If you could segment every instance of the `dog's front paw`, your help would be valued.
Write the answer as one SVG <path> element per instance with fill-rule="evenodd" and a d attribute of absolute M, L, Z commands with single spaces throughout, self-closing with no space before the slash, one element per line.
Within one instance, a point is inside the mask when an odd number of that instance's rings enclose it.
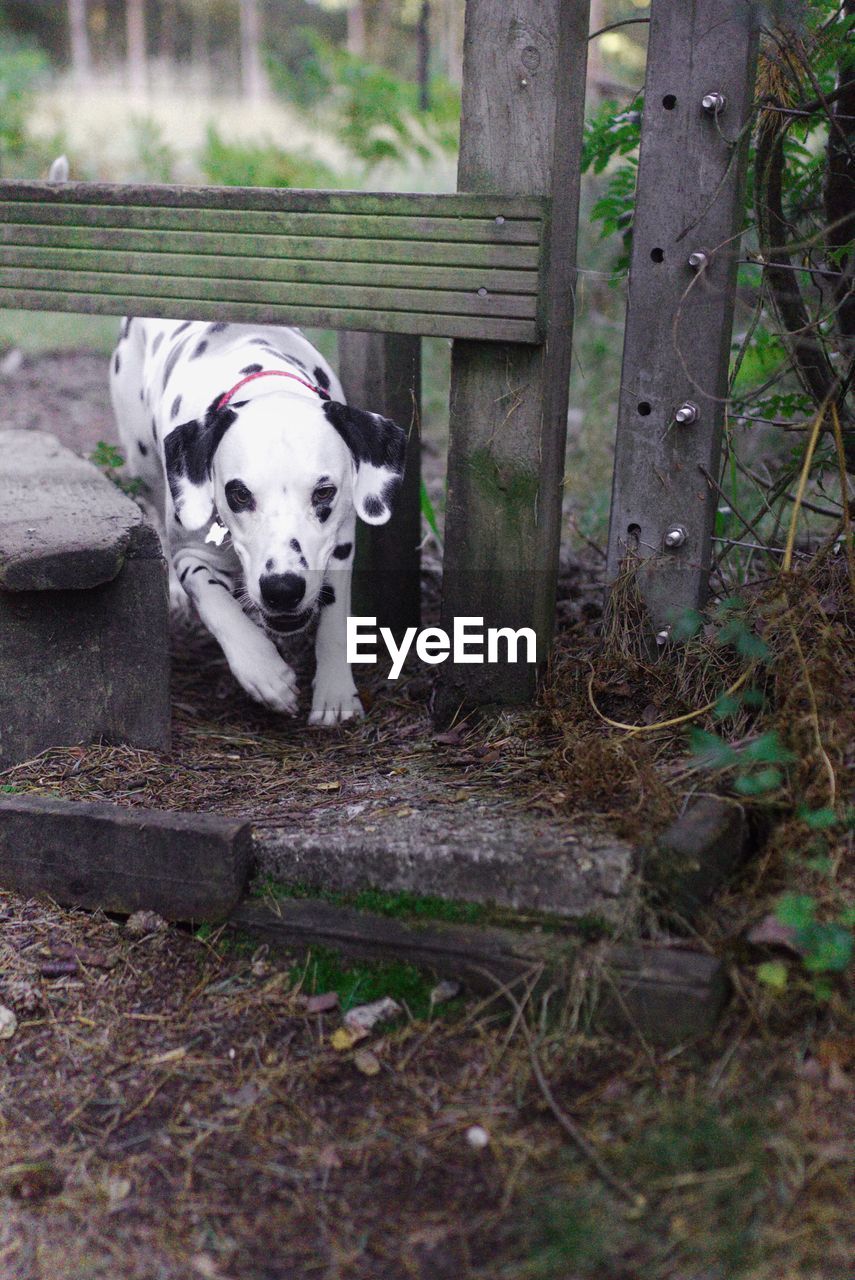
<path fill-rule="evenodd" d="M 364 710 L 348 670 L 346 676 L 324 680 L 316 677 L 309 721 L 311 725 L 330 727 L 346 721 L 363 718 Z"/>
<path fill-rule="evenodd" d="M 256 701 L 275 711 L 291 715 L 296 713 L 298 702 L 298 688 L 295 673 L 281 658 L 271 644 L 271 653 L 258 651 L 252 656 L 243 654 L 236 660 L 228 660 L 231 670 L 243 689 Z"/>

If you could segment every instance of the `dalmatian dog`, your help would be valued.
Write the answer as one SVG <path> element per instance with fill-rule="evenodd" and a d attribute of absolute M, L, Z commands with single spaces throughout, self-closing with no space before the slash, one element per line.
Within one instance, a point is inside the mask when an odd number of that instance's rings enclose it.
<path fill-rule="evenodd" d="M 363 714 L 346 656 L 346 621 L 349 611 L 356 517 L 374 526 L 388 521 L 404 473 L 405 433 L 389 419 L 346 405 L 336 374 L 297 328 L 126 318 L 110 367 L 111 397 L 129 470 L 141 481 L 141 500 L 160 532 L 170 572 L 170 599 L 176 609 L 191 603 L 222 648 L 234 677 L 252 698 L 277 711 L 293 715 L 297 706 L 296 676 L 277 650 L 275 639 L 300 632 L 318 618 L 311 724 L 330 726 Z"/>

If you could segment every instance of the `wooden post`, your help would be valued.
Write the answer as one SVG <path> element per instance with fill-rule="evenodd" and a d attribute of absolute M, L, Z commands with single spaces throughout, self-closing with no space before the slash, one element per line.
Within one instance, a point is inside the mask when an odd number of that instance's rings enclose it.
<path fill-rule="evenodd" d="M 483 617 L 485 626 L 535 628 L 540 664 L 546 658 L 552 633 L 559 544 L 575 274 L 575 255 L 588 24 L 588 0 L 467 0 L 464 46 L 464 78 L 458 189 L 554 196 L 546 246 L 548 281 L 543 304 L 544 344 L 532 347 L 456 340 L 453 347 L 442 626 L 451 633 L 455 616 Z M 536 667 L 527 664 L 455 665 L 443 664 L 434 704 L 438 721 L 449 720 L 462 705 L 511 704 L 530 700 L 536 689 Z"/>
<path fill-rule="evenodd" d="M 394 513 L 388 524 L 376 527 L 358 526 L 352 614 L 377 617 L 378 625 L 389 627 L 398 638 L 408 627 L 420 624 L 420 543 L 421 537 L 420 478 L 421 339 L 413 336 L 356 332 L 338 333 L 340 376 L 348 401 L 359 408 L 384 414 L 398 423 L 408 434 L 405 477 Z"/>
<path fill-rule="evenodd" d="M 753 6 L 739 0 L 653 0 L 633 238 L 609 540 L 608 580 L 613 580 L 628 549 L 643 559 L 638 581 L 657 637 L 684 609 L 700 607 L 706 595 L 717 495 L 707 476 L 717 479 L 724 416 L 740 231 L 744 222 L 743 181 L 752 106 L 757 42 Z"/>

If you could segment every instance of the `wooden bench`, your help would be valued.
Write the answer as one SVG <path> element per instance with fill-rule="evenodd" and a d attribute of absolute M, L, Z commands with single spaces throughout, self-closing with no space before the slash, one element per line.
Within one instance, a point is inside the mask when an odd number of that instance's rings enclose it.
<path fill-rule="evenodd" d="M 297 324 L 337 329 L 536 343 L 542 339 L 541 297 L 546 200 L 534 198 L 468 195 L 435 196 L 257 189 L 156 187 L 6 182 L 0 184 L 0 307 Z"/>

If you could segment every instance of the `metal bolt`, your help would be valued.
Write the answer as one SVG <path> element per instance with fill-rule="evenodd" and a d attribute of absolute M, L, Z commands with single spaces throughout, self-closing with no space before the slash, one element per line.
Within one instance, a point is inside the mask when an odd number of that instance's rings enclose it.
<path fill-rule="evenodd" d="M 505 219 L 503 215 L 498 215 L 495 219 L 495 223 L 500 226 L 505 224 Z"/>
<path fill-rule="evenodd" d="M 709 258 L 706 252 L 700 250 L 696 250 L 691 253 L 688 258 L 688 265 L 695 270 L 700 271 L 708 265 Z"/>
<path fill-rule="evenodd" d="M 700 414 L 697 406 L 694 403 L 686 401 L 675 411 L 675 421 L 682 425 L 689 425 L 698 421 Z"/>
<path fill-rule="evenodd" d="M 488 292 L 487 288 L 482 286 L 478 288 L 478 294 L 480 297 L 484 297 L 488 296 Z"/>
<path fill-rule="evenodd" d="M 721 92 L 711 92 L 704 95 L 701 105 L 704 111 L 712 115 L 716 116 L 724 112 L 726 108 L 726 98 Z"/>
<path fill-rule="evenodd" d="M 667 627 L 656 634 L 656 644 L 661 647 L 667 643 L 670 637 L 671 628 Z"/>
<path fill-rule="evenodd" d="M 685 543 L 687 536 L 685 529 L 681 526 L 674 526 L 668 529 L 665 535 L 664 540 L 665 546 L 672 549 L 680 547 Z"/>

